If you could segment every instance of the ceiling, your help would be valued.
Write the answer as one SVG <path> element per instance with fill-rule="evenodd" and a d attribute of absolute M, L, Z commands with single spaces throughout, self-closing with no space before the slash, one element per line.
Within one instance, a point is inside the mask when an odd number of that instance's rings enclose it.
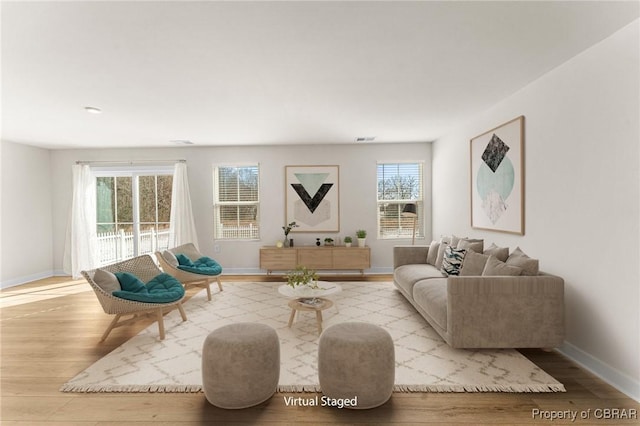
<path fill-rule="evenodd" d="M 444 135 L 452 126 L 478 114 L 639 17 L 639 2 L 536 2 L 363 2 L 267 2 L 147 2 L 1 2 L 2 71 L 2 140 L 50 148 L 167 147 L 175 140 L 189 140 L 196 145 L 351 144 L 359 137 L 376 137 L 372 143 L 433 141 Z M 102 114 L 87 114 L 85 106 L 99 107 Z"/>

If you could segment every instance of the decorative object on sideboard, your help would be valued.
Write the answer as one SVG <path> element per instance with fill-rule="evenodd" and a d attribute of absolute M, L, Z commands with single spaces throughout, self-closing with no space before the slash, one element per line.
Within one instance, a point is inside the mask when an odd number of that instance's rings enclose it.
<path fill-rule="evenodd" d="M 524 229 L 524 115 L 510 121 L 471 139 L 470 143 L 471 209 L 471 224 L 472 228 L 491 230 L 523 235 Z"/>
<path fill-rule="evenodd" d="M 367 231 L 363 229 L 360 229 L 356 231 L 356 235 L 358 240 L 358 246 L 361 247 L 365 247 L 366 243 L 366 241 Z"/>
<path fill-rule="evenodd" d="M 332 238 L 328 237 L 324 239 L 324 245 L 327 246 L 334 246 L 334 240 Z"/>
<path fill-rule="evenodd" d="M 285 247 L 289 247 L 293 245 L 293 239 L 289 239 L 288 236 L 292 229 L 296 227 L 299 227 L 294 220 L 293 222 L 291 222 L 287 225 L 282 227 L 285 237 L 284 241 L 284 245 Z"/>
<path fill-rule="evenodd" d="M 344 239 L 345 246 L 347 247 L 351 247 L 352 243 L 352 237 L 350 236 L 346 236 Z"/>
<path fill-rule="evenodd" d="M 413 219 L 412 236 L 412 245 L 415 245 L 416 220 L 417 218 L 417 208 L 416 204 L 412 203 L 409 203 L 404 205 L 402 212 L 402 216 L 406 217 L 410 217 Z"/>

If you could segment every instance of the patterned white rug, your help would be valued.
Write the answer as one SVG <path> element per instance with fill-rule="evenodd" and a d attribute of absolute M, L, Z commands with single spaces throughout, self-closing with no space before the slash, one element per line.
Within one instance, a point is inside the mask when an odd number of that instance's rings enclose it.
<path fill-rule="evenodd" d="M 277 331 L 281 346 L 281 367 L 279 391 L 286 392 L 319 391 L 317 372 L 317 349 L 318 337 L 314 312 L 299 312 L 292 327 L 286 327 L 290 312 L 286 300 L 276 289 L 281 283 L 225 283 L 223 292 L 214 292 L 212 301 L 207 301 L 205 291 L 198 293 L 184 304 L 188 322 L 182 322 L 178 312 L 174 311 L 165 316 L 166 338 L 160 342 L 156 323 L 152 325 L 95 363 L 62 386 L 63 392 L 200 392 L 202 387 L 201 368 L 202 345 L 208 333 L 223 325 L 238 322 L 257 322 L 269 325 Z M 514 350 L 464 350 L 450 348 L 393 286 L 390 282 L 341 282 L 343 291 L 330 297 L 336 305 L 323 312 L 325 329 L 334 324 L 350 321 L 361 321 L 376 324 L 387 330 L 394 339 L 396 355 L 396 391 L 405 392 L 565 392 L 564 386 Z"/>

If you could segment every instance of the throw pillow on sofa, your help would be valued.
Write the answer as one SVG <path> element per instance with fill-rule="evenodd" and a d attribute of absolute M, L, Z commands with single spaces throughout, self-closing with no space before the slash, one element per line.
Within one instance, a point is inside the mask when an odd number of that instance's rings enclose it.
<path fill-rule="evenodd" d="M 522 269 L 518 267 L 508 265 L 492 255 L 490 255 L 487 261 L 484 269 L 482 273 L 483 276 L 518 276 L 522 274 Z"/>
<path fill-rule="evenodd" d="M 492 255 L 496 257 L 499 260 L 505 263 L 509 256 L 509 248 L 507 247 L 499 247 L 494 243 L 492 243 L 490 247 L 484 250 L 483 254 Z"/>
<path fill-rule="evenodd" d="M 441 270 L 444 256 L 445 249 L 450 245 L 447 241 L 441 240 L 438 249 L 437 255 L 434 266 L 437 268 L 435 269 Z"/>
<path fill-rule="evenodd" d="M 522 275 L 533 276 L 538 275 L 539 269 L 539 260 L 531 258 L 524 253 L 518 246 L 506 260 L 506 264 L 522 268 Z"/>
<path fill-rule="evenodd" d="M 426 263 L 435 266 L 440 242 L 436 241 L 432 241 L 429 247 Z"/>
<path fill-rule="evenodd" d="M 180 253 L 179 253 L 175 255 L 179 265 L 186 266 L 194 266 L 193 262 L 189 257 L 184 254 Z"/>
<path fill-rule="evenodd" d="M 480 239 L 469 239 L 465 238 L 460 240 L 457 245 L 457 249 L 462 249 L 471 250 L 476 252 L 482 254 L 484 250 L 484 240 Z"/>
<path fill-rule="evenodd" d="M 467 250 L 455 248 L 447 244 L 444 255 L 442 265 L 441 272 L 447 275 L 459 275 Z"/>
<path fill-rule="evenodd" d="M 468 250 L 465 256 L 459 276 L 481 276 L 483 272 L 488 259 L 489 259 L 489 255 L 478 253 L 471 250 Z"/>
<path fill-rule="evenodd" d="M 169 274 L 163 273 L 156 276 L 145 284 L 134 275 L 129 273 L 115 273 L 123 289 L 113 292 L 113 296 L 128 300 L 146 303 L 170 303 L 181 299 L 186 294 L 182 284 Z"/>

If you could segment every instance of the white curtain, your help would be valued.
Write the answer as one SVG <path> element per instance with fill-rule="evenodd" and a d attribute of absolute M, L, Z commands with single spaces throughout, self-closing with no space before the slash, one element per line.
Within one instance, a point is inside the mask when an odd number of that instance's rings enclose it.
<path fill-rule="evenodd" d="M 191 242 L 198 248 L 198 244 L 196 231 L 192 208 L 188 181 L 187 168 L 184 162 L 175 163 L 172 190 L 172 198 L 170 218 L 170 233 L 169 248 L 174 247 Z"/>
<path fill-rule="evenodd" d="M 73 194 L 71 208 L 67 230 L 63 260 L 63 270 L 75 279 L 81 277 L 80 271 L 93 269 L 96 265 L 96 246 L 97 242 L 96 227 L 96 182 L 88 165 L 72 165 L 73 177 Z"/>

